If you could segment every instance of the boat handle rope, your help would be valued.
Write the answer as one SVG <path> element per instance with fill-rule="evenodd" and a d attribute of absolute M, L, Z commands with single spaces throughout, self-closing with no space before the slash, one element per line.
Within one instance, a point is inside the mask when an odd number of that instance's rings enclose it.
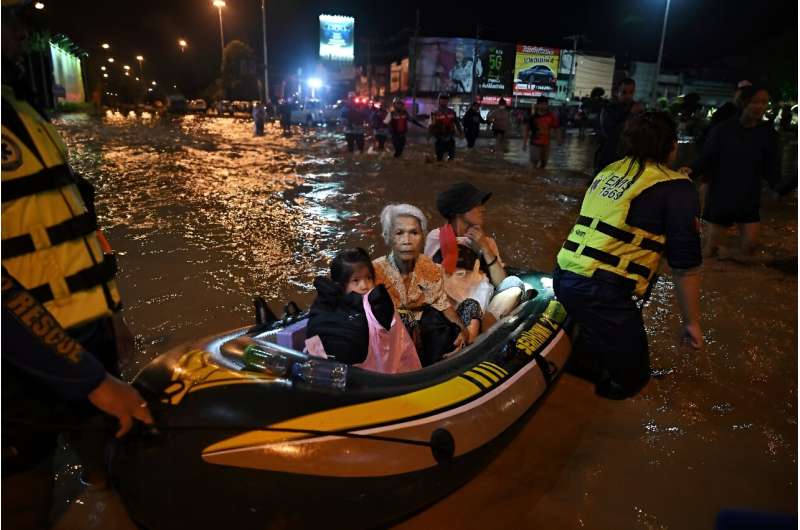
<path fill-rule="evenodd" d="M 336 430 L 332 431 L 308 429 L 268 427 L 257 425 L 241 424 L 221 426 L 195 424 L 173 425 L 155 424 L 142 424 L 142 428 L 151 436 L 159 436 L 165 432 L 218 430 L 216 431 L 251 431 L 278 432 L 319 436 L 332 436 L 417 446 L 430 448 L 433 456 L 437 463 L 442 464 L 450 463 L 454 457 L 455 449 L 455 441 L 452 435 L 447 429 L 441 428 L 435 429 L 431 434 L 430 440 L 418 440 L 358 433 L 347 430 Z M 111 425 L 111 421 L 104 424 L 86 424 L 33 422 L 17 418 L 4 417 L 2 421 L 46 431 L 90 432 L 99 431 L 113 432 L 117 427 Z"/>

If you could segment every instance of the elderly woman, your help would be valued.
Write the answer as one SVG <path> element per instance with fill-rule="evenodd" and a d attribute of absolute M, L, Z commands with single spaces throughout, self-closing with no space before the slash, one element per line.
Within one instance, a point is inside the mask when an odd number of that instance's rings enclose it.
<path fill-rule="evenodd" d="M 388 255 L 374 260 L 375 283 L 384 285 L 414 340 L 423 366 L 427 366 L 439 360 L 446 354 L 458 349 L 467 342 L 468 334 L 456 313 L 451 306 L 444 288 L 444 278 L 442 268 L 422 253 L 427 224 L 424 214 L 414 206 L 406 204 L 392 204 L 385 207 L 381 214 L 382 233 L 386 243 L 391 249 Z"/>
<path fill-rule="evenodd" d="M 524 283 L 518 277 L 507 275 L 495 240 L 484 233 L 484 206 L 492 194 L 479 190 L 470 183 L 462 182 L 452 186 L 437 196 L 437 208 L 446 221 L 443 226 L 430 232 L 426 239 L 425 254 L 437 263 L 441 263 L 445 274 L 445 289 L 462 319 L 478 317 L 480 326 L 484 330 L 491 326 L 495 321 L 509 313 L 518 303 L 525 289 Z M 471 341 L 480 330 L 470 325 Z M 476 312 L 475 305 L 480 306 Z"/>

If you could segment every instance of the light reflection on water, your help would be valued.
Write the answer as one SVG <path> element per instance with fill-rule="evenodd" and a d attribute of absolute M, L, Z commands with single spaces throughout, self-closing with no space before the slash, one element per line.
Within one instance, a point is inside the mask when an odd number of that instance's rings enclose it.
<path fill-rule="evenodd" d="M 283 138 L 271 126 L 266 137 L 252 138 L 250 122 L 236 119 L 139 117 L 112 113 L 99 120 L 79 115 L 64 115 L 57 123 L 68 141 L 74 165 L 96 184 L 99 219 L 120 255 L 120 281 L 128 320 L 137 338 L 138 356 L 125 366 L 128 376 L 158 353 L 187 340 L 251 322 L 251 297 L 263 294 L 278 313 L 289 298 L 308 305 L 314 275 L 324 272 L 333 253 L 344 246 L 362 245 L 376 257 L 386 251 L 380 236 L 379 211 L 388 202 L 410 202 L 422 208 L 434 228 L 443 222 L 435 208 L 435 194 L 457 180 L 468 180 L 494 194 L 487 207 L 487 228 L 497 237 L 505 262 L 550 271 L 558 249 L 576 216 L 591 169 L 594 140 L 570 138 L 563 146 L 554 146 L 549 170 L 531 172 L 519 141 L 511 141 L 511 151 L 504 157 L 488 153 L 488 139 L 473 153 L 460 147 L 457 160 L 448 164 L 430 163 L 430 145 L 418 137 L 399 161 L 385 153 L 351 157 L 342 154 L 343 139 L 328 131 Z M 400 527 L 423 528 L 448 524 L 467 529 L 499 524 L 564 528 L 706 528 L 721 507 L 742 506 L 778 511 L 796 510 L 796 391 L 797 369 L 796 272 L 773 265 L 796 262 L 796 198 L 779 203 L 765 198 L 764 249 L 756 265 L 716 259 L 705 264 L 703 302 L 706 348 L 699 353 L 677 345 L 678 318 L 671 279 L 666 273 L 655 287 L 645 313 L 655 378 L 641 396 L 620 404 L 597 400 L 588 385 L 566 375 L 526 428 L 476 481 Z M 676 489 L 690 499 L 677 510 Z M 541 473 L 542 457 L 551 461 Z"/>

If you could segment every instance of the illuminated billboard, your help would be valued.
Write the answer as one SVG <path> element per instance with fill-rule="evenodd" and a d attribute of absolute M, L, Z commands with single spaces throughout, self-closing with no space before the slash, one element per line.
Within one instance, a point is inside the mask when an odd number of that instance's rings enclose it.
<path fill-rule="evenodd" d="M 51 42 L 50 47 L 51 58 L 54 82 L 58 87 L 63 87 L 62 97 L 68 101 L 75 102 L 80 102 L 85 101 L 85 96 L 80 59 L 74 55 L 62 49 Z"/>
<path fill-rule="evenodd" d="M 514 46 L 510 44 L 480 40 L 477 50 L 479 63 L 482 67 L 480 73 L 476 72 L 480 94 L 492 94 L 507 95 L 511 92 L 514 63 Z"/>
<path fill-rule="evenodd" d="M 334 61 L 353 62 L 354 58 L 354 18 L 352 17 L 333 15 L 323 15 L 319 15 L 320 33 L 320 44 L 319 55 L 321 59 Z"/>
<path fill-rule="evenodd" d="M 513 94 L 521 96 L 536 96 L 556 89 L 557 75 L 559 68 L 560 49 L 523 45 L 517 45 L 515 61 L 513 85 Z"/>

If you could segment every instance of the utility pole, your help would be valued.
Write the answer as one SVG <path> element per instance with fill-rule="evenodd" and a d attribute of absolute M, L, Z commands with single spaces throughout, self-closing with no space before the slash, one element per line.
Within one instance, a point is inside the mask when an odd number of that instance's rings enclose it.
<path fill-rule="evenodd" d="M 267 48 L 266 25 L 266 0 L 261 0 L 262 29 L 263 43 L 263 55 L 264 61 L 263 65 L 264 71 L 264 104 L 268 103 L 270 99 L 268 75 L 268 61 Z"/>
<path fill-rule="evenodd" d="M 473 50 L 472 73 L 472 88 L 471 93 L 472 101 L 475 101 L 477 90 L 476 67 L 477 62 L 478 58 L 478 49 L 480 30 L 480 25 L 476 23 L 476 33 L 474 46 Z"/>
<path fill-rule="evenodd" d="M 413 45 L 413 53 L 410 63 L 410 68 L 413 81 L 412 84 L 412 116 L 416 118 L 417 112 L 416 98 L 417 86 L 417 64 L 416 66 L 418 51 L 418 44 L 420 25 L 420 12 L 418 8 L 416 11 L 416 22 Z"/>
<path fill-rule="evenodd" d="M 655 77 L 652 88 L 651 98 L 651 102 L 654 108 L 657 108 L 658 101 L 657 100 L 658 95 L 657 92 L 658 83 L 663 55 L 663 50 L 666 30 L 670 5 L 670 0 L 666 0 L 666 5 L 659 48 L 658 58 L 657 60 L 655 72 Z"/>
<path fill-rule="evenodd" d="M 568 92 L 568 96 L 570 99 L 573 97 L 575 88 L 575 81 L 577 66 L 577 53 L 579 42 L 582 40 L 588 40 L 586 36 L 582 34 L 575 34 L 564 37 L 564 40 L 570 40 L 573 44 L 572 63 L 570 75 L 570 79 Z"/>

